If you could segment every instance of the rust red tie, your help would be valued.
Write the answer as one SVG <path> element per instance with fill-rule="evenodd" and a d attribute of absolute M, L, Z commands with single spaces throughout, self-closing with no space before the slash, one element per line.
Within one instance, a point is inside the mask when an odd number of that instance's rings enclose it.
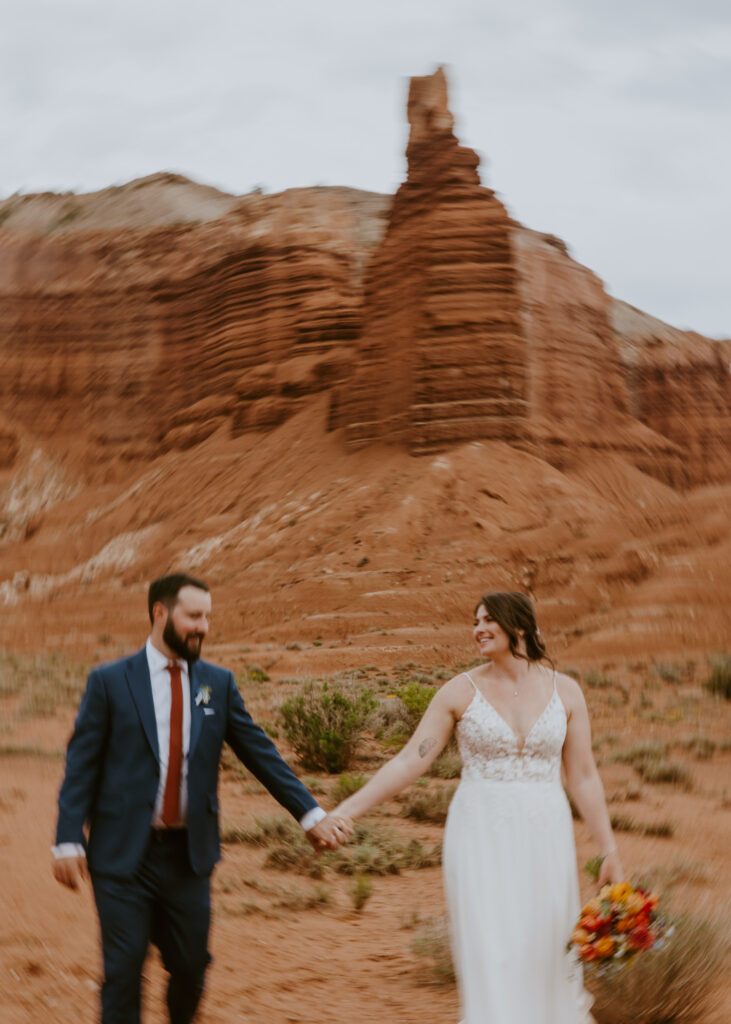
<path fill-rule="evenodd" d="M 168 827 L 174 827 L 180 825 L 180 797 L 183 745 L 182 741 L 183 723 L 183 699 L 180 665 L 172 662 L 167 665 L 171 682 L 171 703 L 169 753 L 166 780 L 161 817 L 164 824 Z"/>

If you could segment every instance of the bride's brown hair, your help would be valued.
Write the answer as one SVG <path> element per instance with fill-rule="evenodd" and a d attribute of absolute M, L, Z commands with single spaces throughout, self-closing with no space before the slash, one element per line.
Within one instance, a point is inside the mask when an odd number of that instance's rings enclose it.
<path fill-rule="evenodd" d="M 483 596 L 475 607 L 475 616 L 480 606 L 484 607 L 489 618 L 497 623 L 508 636 L 511 654 L 515 657 L 533 661 L 546 660 L 553 664 L 537 625 L 533 604 L 528 596 L 520 592 L 492 592 Z M 520 649 L 521 639 L 525 641 L 525 654 Z"/>

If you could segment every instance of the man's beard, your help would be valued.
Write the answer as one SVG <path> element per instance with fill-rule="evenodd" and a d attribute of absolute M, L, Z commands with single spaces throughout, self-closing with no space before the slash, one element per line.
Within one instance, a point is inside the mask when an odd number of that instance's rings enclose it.
<path fill-rule="evenodd" d="M 195 663 L 200 658 L 203 634 L 191 634 L 186 638 L 182 637 L 175 628 L 171 617 L 169 617 L 163 630 L 163 639 L 167 646 L 176 654 L 189 663 Z M 189 646 L 192 641 L 193 646 Z"/>

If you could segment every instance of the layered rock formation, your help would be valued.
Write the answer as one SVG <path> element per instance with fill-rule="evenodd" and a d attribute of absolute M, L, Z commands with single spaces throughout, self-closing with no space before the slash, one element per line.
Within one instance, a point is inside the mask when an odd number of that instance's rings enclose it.
<path fill-rule="evenodd" d="M 376 440 L 406 443 L 414 454 L 440 450 L 455 442 L 477 439 L 507 440 L 565 468 L 582 452 L 602 451 L 622 454 L 643 470 L 677 487 L 728 473 L 728 458 L 721 453 L 729 438 L 729 415 L 722 410 L 729 377 L 718 383 L 718 360 L 708 343 L 689 373 L 676 360 L 660 370 L 642 338 L 635 339 L 642 356 L 629 356 L 612 322 L 612 302 L 596 275 L 572 259 L 561 240 L 527 230 L 513 222 L 493 192 L 479 185 L 477 154 L 460 146 L 453 132 L 445 75 L 440 68 L 434 75 L 412 79 L 409 106 L 408 178 L 395 195 L 384 240 L 372 263 L 366 285 L 357 374 L 333 400 L 331 425 L 344 427 L 349 445 L 357 448 Z M 697 385 L 705 397 L 681 408 L 683 396 Z M 692 457 L 696 447 L 707 451 L 702 460 Z M 641 382 L 635 367 L 645 365 Z"/>
<path fill-rule="evenodd" d="M 78 216 L 60 224 L 58 205 L 44 195 L 35 206 L 16 198 L 9 202 L 0 251 L 0 398 L 4 411 L 42 437 L 85 436 L 98 456 L 146 457 L 165 447 L 196 444 L 229 419 L 235 430 L 266 429 L 298 409 L 303 396 L 330 386 L 348 371 L 351 344 L 359 332 L 363 267 L 378 236 L 386 198 L 345 189 L 293 190 L 280 196 L 217 197 L 187 181 L 188 210 L 223 215 L 216 219 L 175 225 L 165 204 L 158 208 L 159 176 L 127 187 L 133 195 L 129 216 L 139 225 L 135 229 L 104 232 L 97 229 L 107 196 L 80 197 Z M 147 190 L 153 193 L 146 227 L 141 227 Z M 113 191 L 118 216 L 123 197 Z M 185 180 L 177 178 L 170 185 L 179 191 Z"/>
<path fill-rule="evenodd" d="M 731 347 L 728 343 L 714 342 L 694 332 L 675 329 L 623 302 L 613 301 L 610 313 L 612 326 L 617 339 L 630 398 L 632 414 L 653 430 L 675 442 L 682 451 L 686 478 L 693 485 L 728 480 L 731 445 Z"/>
<path fill-rule="evenodd" d="M 408 176 L 393 198 L 345 189 L 295 189 L 278 196 L 233 197 L 174 175 L 159 175 L 87 196 L 16 196 L 0 204 L 0 400 L 6 420 L 0 425 L 0 469 L 12 467 L 20 452 L 19 427 L 30 437 L 83 448 L 83 469 L 147 459 L 172 448 L 189 449 L 219 430 L 235 435 L 271 430 L 307 405 L 313 393 L 330 391 L 329 427 L 341 429 L 351 450 L 376 441 L 398 442 L 419 455 L 473 439 L 506 440 L 565 469 L 594 451 L 612 451 L 674 487 L 727 479 L 729 468 L 729 375 L 721 344 L 673 329 L 610 299 L 596 275 L 571 258 L 563 242 L 516 225 L 492 191 L 480 185 L 476 153 L 459 145 L 447 101 L 447 80 L 441 71 L 412 81 L 409 97 Z"/>
<path fill-rule="evenodd" d="M 505 208 L 490 190 L 480 187 L 477 154 L 458 145 L 447 103 L 446 79 L 441 68 L 432 76 L 412 79 L 409 97 L 408 177 L 394 198 L 385 239 L 372 264 L 366 284 L 358 373 L 349 385 L 348 403 L 339 395 L 332 424 L 345 424 L 348 443 L 356 448 L 376 439 L 406 442 L 413 452 L 427 452 L 451 442 L 487 437 L 515 442 L 526 436 L 528 351 L 520 323 L 520 298 L 510 239 L 511 223 Z"/>

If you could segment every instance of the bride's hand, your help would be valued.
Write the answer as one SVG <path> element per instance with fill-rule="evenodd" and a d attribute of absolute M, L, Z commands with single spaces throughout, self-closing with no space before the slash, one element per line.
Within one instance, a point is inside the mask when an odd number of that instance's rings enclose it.
<path fill-rule="evenodd" d="M 602 860 L 597 880 L 599 888 L 606 884 L 616 884 L 625 880 L 624 874 L 618 852 L 619 851 L 615 850 L 606 855 Z"/>

